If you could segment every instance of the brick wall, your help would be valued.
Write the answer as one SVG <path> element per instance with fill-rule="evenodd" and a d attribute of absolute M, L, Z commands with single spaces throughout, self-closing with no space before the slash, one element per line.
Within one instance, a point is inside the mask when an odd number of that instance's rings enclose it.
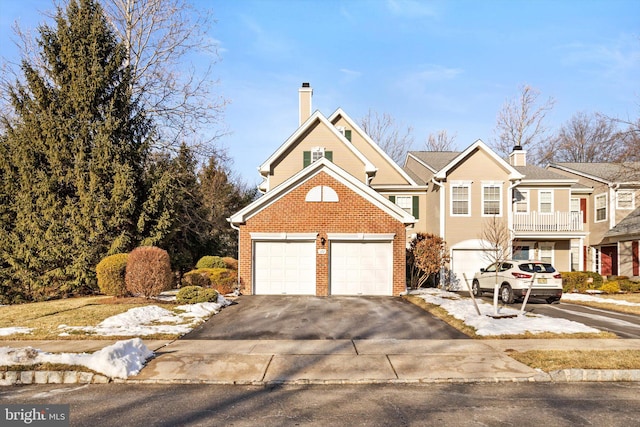
<path fill-rule="evenodd" d="M 405 226 L 371 203 L 325 173 L 320 172 L 249 219 L 240 227 L 239 268 L 242 294 L 251 294 L 253 290 L 251 269 L 252 251 L 251 232 L 274 233 L 306 233 L 317 232 L 316 248 L 321 249 L 321 238 L 327 239 L 326 246 L 327 254 L 316 254 L 316 295 L 329 295 L 329 245 L 327 233 L 396 233 L 393 245 L 393 294 L 397 295 L 405 290 Z M 337 194 L 340 202 L 304 202 L 309 189 L 320 185 L 330 186 Z"/>

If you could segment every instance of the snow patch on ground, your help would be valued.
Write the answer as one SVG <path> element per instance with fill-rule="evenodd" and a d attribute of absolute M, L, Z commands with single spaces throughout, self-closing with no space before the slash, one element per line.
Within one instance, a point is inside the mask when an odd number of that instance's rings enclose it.
<path fill-rule="evenodd" d="M 16 349 L 8 347 L 0 347 L 0 366 L 23 365 L 30 365 L 46 363 L 84 366 L 94 371 L 112 378 L 126 378 L 131 375 L 137 374 L 142 368 L 146 360 L 153 356 L 153 352 L 149 350 L 139 337 L 124 341 L 119 341 L 113 344 L 93 353 L 50 353 L 29 347 Z"/>
<path fill-rule="evenodd" d="M 31 333 L 33 329 L 32 328 L 20 327 L 8 327 L 4 328 L 0 328 L 0 336 L 7 336 L 15 334 L 27 334 Z"/>
<path fill-rule="evenodd" d="M 595 302 L 613 304 L 628 306 L 640 306 L 640 303 L 636 303 L 604 297 L 589 295 L 574 293 L 565 293 L 562 297 L 562 301 L 576 301 Z"/>
<path fill-rule="evenodd" d="M 476 299 L 481 315 L 477 314 L 473 301 L 469 298 L 462 298 L 459 294 L 432 288 L 428 288 L 410 292 L 422 298 L 427 302 L 440 306 L 454 317 L 475 328 L 478 335 L 484 336 L 517 335 L 529 332 L 534 334 L 546 332 L 557 333 L 597 333 L 601 331 L 580 323 L 564 319 L 552 318 L 545 316 L 529 313 L 521 314 L 519 309 L 500 307 L 498 311 L 498 316 L 515 316 L 513 317 L 493 318 L 494 312 L 493 305 L 478 299 Z"/>

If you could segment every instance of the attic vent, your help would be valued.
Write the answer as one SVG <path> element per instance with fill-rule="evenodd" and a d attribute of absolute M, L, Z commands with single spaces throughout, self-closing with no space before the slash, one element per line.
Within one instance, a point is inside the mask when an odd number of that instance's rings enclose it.
<path fill-rule="evenodd" d="M 325 186 L 317 186 L 309 190 L 305 198 L 305 202 L 338 202 L 339 200 L 337 193 L 331 187 Z"/>

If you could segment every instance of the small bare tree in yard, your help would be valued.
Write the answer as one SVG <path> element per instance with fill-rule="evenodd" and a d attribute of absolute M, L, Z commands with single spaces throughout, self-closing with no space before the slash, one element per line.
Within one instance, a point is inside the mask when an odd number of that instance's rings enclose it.
<path fill-rule="evenodd" d="M 369 110 L 366 116 L 361 119 L 359 124 L 368 136 L 379 145 L 379 147 L 389 155 L 397 164 L 401 164 L 404 160 L 414 140 L 412 133 L 413 129 L 410 125 L 403 129 L 401 124 L 397 123 L 393 116 L 387 113 L 381 115 L 376 112 Z"/>
<path fill-rule="evenodd" d="M 439 236 L 427 233 L 420 233 L 412 240 L 410 250 L 412 257 L 412 263 L 409 267 L 413 269 L 412 277 L 416 279 L 411 284 L 413 288 L 418 288 L 424 285 L 429 278 L 439 273 L 445 265 L 449 262 L 450 258 L 446 242 Z"/>
<path fill-rule="evenodd" d="M 498 273 L 504 260 L 510 256 L 512 249 L 512 244 L 511 232 L 508 227 L 506 222 L 494 215 L 485 222 L 480 236 L 484 246 L 485 257 L 489 264 L 497 264 L 495 279 L 496 281 L 494 291 L 494 311 L 497 316 L 497 311 L 498 289 L 499 285 L 498 280 Z"/>

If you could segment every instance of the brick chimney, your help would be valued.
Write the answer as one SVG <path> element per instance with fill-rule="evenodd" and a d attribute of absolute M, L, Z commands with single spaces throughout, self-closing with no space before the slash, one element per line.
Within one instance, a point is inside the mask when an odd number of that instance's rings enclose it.
<path fill-rule="evenodd" d="M 299 90 L 299 125 L 306 121 L 311 115 L 312 111 L 312 98 L 313 90 L 308 82 L 304 82 Z"/>
<path fill-rule="evenodd" d="M 519 145 L 515 145 L 513 149 L 509 156 L 509 162 L 511 166 L 526 166 L 526 151 Z"/>

